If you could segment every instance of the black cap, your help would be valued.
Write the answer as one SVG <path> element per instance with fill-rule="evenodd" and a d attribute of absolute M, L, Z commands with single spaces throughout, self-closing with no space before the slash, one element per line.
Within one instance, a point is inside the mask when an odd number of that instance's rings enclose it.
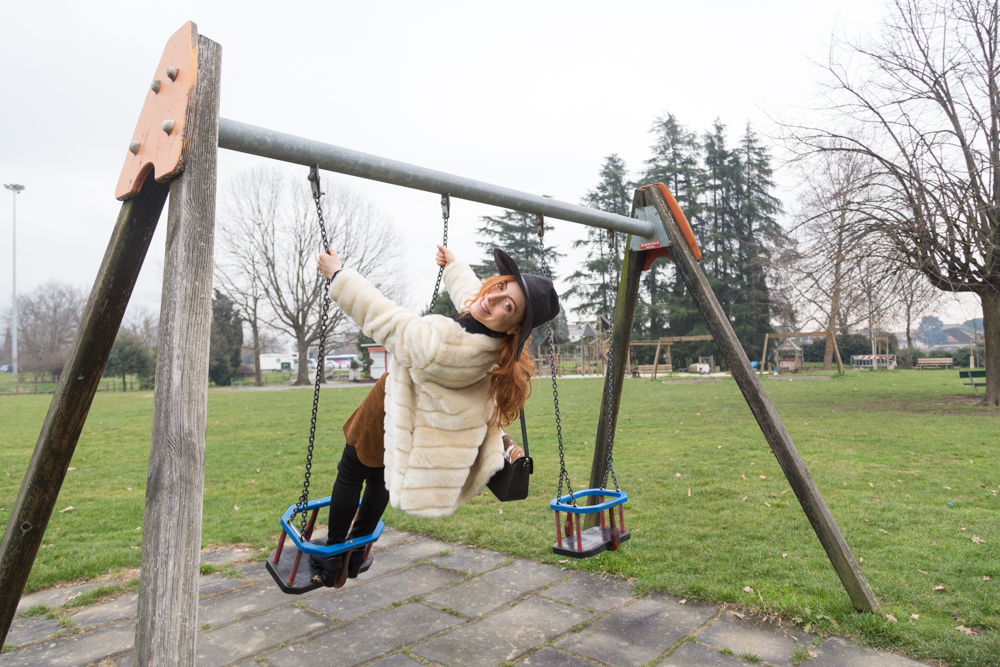
<path fill-rule="evenodd" d="M 525 315 L 519 336 L 516 359 L 520 359 L 522 349 L 533 328 L 541 325 L 555 318 L 560 309 L 558 297 L 552 281 L 548 277 L 532 274 L 522 274 L 513 259 L 498 247 L 493 250 L 496 267 L 499 275 L 513 275 L 515 279 L 525 296 Z"/>

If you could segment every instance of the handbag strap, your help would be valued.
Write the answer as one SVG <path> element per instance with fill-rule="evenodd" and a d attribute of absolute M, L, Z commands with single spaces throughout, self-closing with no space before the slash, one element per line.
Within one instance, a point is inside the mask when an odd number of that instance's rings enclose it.
<path fill-rule="evenodd" d="M 520 411 L 520 421 L 522 436 L 522 448 L 523 448 L 525 457 L 530 457 L 528 447 L 528 439 L 526 427 L 525 416 L 523 408 Z"/>

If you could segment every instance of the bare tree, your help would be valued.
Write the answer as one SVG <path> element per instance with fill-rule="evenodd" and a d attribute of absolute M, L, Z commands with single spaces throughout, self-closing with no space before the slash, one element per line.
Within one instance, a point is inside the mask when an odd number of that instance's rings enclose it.
<path fill-rule="evenodd" d="M 877 353 L 876 337 L 887 336 L 890 324 L 900 299 L 900 284 L 904 276 L 899 271 L 898 264 L 887 262 L 882 253 L 874 253 L 863 261 L 859 267 L 856 292 L 859 297 L 859 313 L 867 323 L 868 332 L 872 347 L 872 355 Z"/>
<path fill-rule="evenodd" d="M 145 306 L 137 305 L 129 307 L 120 329 L 134 335 L 148 351 L 156 347 L 158 334 L 159 314 Z"/>
<path fill-rule="evenodd" d="M 907 355 L 907 362 L 908 366 L 913 366 L 913 333 L 917 323 L 923 316 L 935 313 L 938 309 L 943 296 L 942 292 L 931 284 L 921 272 L 907 271 L 900 276 L 897 285 L 897 290 L 899 297 L 896 304 L 894 316 L 899 321 L 903 321 L 905 325 L 906 345 L 908 350 Z"/>
<path fill-rule="evenodd" d="M 262 269 L 264 262 L 259 244 L 251 241 L 258 230 L 277 223 L 280 213 L 282 187 L 278 173 L 274 171 L 255 170 L 241 175 L 232 183 L 222 207 L 215 264 L 215 276 L 220 290 L 230 298 L 250 329 L 250 347 L 254 354 L 255 386 L 262 386 L 260 356 L 274 337 L 265 333 L 265 309 L 267 305 Z"/>
<path fill-rule="evenodd" d="M 908 266 L 923 273 L 937 289 L 975 292 L 982 301 L 986 347 L 986 404 L 1000 406 L 1000 5 L 994 0 L 895 0 L 881 37 L 860 44 L 843 40 L 831 56 L 830 117 L 820 125 L 789 127 L 797 139 L 810 151 L 862 154 L 878 165 L 872 176 L 871 198 L 866 202 L 870 230 L 884 237 Z"/>
<path fill-rule="evenodd" d="M 271 327 L 292 337 L 295 341 L 300 361 L 296 384 L 309 384 L 308 351 L 310 346 L 319 342 L 320 329 L 319 312 L 326 284 L 316 269 L 316 258 L 322 246 L 314 204 L 305 177 L 299 182 L 288 182 L 278 171 L 257 169 L 240 175 L 230 186 L 220 229 L 224 253 L 216 263 L 220 286 L 238 305 L 247 320 L 264 321 Z M 323 210 L 331 245 L 338 250 L 345 265 L 364 275 L 390 298 L 398 296 L 401 290 L 398 244 L 394 227 L 387 217 L 357 192 L 327 179 Z M 346 315 L 334 306 L 329 311 L 328 340 L 344 328 Z M 259 362 L 260 332 L 252 332 Z"/>
<path fill-rule="evenodd" d="M 865 238 L 864 229 L 858 223 L 866 216 L 857 203 L 866 196 L 870 164 L 858 155 L 827 153 L 799 162 L 804 174 L 804 187 L 798 203 L 797 221 L 790 234 L 795 241 L 777 260 L 784 274 L 784 291 L 797 313 L 804 317 L 804 325 L 814 321 L 822 330 L 845 333 L 865 319 L 864 313 L 858 313 L 864 294 L 859 286 L 866 260 L 871 254 L 871 248 Z M 827 339 L 823 369 L 832 369 L 833 351 L 831 341 Z"/>
<path fill-rule="evenodd" d="M 33 373 L 37 381 L 44 373 L 52 373 L 54 378 L 58 377 L 65 362 L 65 353 L 69 350 L 74 338 L 85 299 L 83 292 L 76 287 L 55 281 L 50 281 L 39 286 L 30 293 L 18 295 L 18 336 L 20 364 L 26 370 Z"/>

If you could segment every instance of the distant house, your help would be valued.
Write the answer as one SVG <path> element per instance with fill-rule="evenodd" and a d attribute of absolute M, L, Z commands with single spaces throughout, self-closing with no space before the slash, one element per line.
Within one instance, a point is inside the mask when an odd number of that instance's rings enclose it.
<path fill-rule="evenodd" d="M 950 338 L 948 342 L 960 345 L 968 346 L 974 337 L 974 333 L 961 327 L 956 326 L 952 327 L 945 326 L 941 331 Z"/>
<path fill-rule="evenodd" d="M 387 372 L 388 366 L 392 356 L 383 345 L 376 344 L 364 344 L 363 347 L 367 349 L 372 363 L 369 372 L 371 378 L 378 379 L 383 373 Z"/>
<path fill-rule="evenodd" d="M 350 369 L 352 361 L 360 362 L 360 356 L 357 354 L 332 354 L 325 357 L 324 367 L 325 371 Z"/>
<path fill-rule="evenodd" d="M 298 367 L 298 353 L 289 353 L 267 354 L 260 354 L 260 371 L 297 371 Z"/>
<path fill-rule="evenodd" d="M 976 333 L 962 326 L 954 325 L 946 325 L 939 331 L 947 337 L 944 342 L 933 345 L 927 347 L 927 351 L 934 351 L 939 350 L 953 353 L 961 349 L 968 349 L 972 341 L 976 339 Z M 978 336 L 981 340 L 982 333 Z"/>

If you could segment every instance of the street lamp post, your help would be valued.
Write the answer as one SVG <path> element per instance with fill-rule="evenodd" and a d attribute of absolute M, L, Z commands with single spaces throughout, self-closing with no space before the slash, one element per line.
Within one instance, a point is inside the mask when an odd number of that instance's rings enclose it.
<path fill-rule="evenodd" d="M 18 374 L 18 316 L 17 301 L 16 278 L 16 195 L 23 190 L 25 186 L 18 184 L 5 184 L 4 187 L 11 191 L 13 196 L 12 252 L 13 278 L 13 291 L 12 289 L 13 303 L 12 342 L 12 377 L 16 378 Z"/>

